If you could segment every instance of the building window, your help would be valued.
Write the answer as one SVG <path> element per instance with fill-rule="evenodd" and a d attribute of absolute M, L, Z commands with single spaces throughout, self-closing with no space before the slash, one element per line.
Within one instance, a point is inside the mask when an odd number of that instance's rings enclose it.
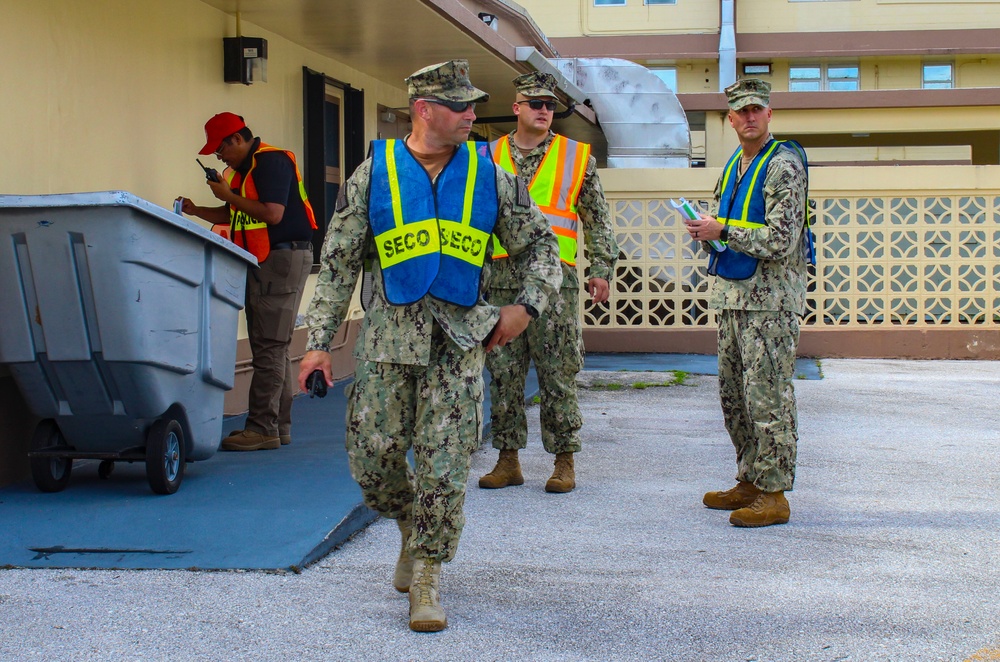
<path fill-rule="evenodd" d="M 658 68 L 651 68 L 650 71 L 664 82 L 668 88 L 676 94 L 677 92 L 677 71 L 675 67 L 660 67 Z"/>
<path fill-rule="evenodd" d="M 789 73 L 789 91 L 818 91 L 822 89 L 822 81 L 821 68 L 818 66 L 791 66 Z"/>
<path fill-rule="evenodd" d="M 676 5 L 676 0 L 645 0 L 645 5 Z"/>
<path fill-rule="evenodd" d="M 852 91 L 860 89 L 859 70 L 858 65 L 849 65 L 838 64 L 834 65 L 794 65 L 790 67 L 789 80 L 789 91 L 819 91 L 823 90 L 838 91 Z"/>
<path fill-rule="evenodd" d="M 948 63 L 925 63 L 922 68 L 922 89 L 949 89 L 954 87 L 954 69 L 952 64 Z"/>
<path fill-rule="evenodd" d="M 626 0 L 594 0 L 594 6 L 626 6 Z"/>

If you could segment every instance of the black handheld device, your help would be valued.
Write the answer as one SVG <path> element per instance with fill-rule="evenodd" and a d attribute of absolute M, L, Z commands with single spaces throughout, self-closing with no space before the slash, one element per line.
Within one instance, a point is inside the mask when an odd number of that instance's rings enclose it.
<path fill-rule="evenodd" d="M 322 398 L 327 394 L 327 384 L 322 370 L 317 369 L 312 372 L 306 380 L 306 384 L 311 398 L 315 396 Z"/>
<path fill-rule="evenodd" d="M 212 168 L 208 168 L 201 163 L 199 159 L 196 158 L 196 162 L 201 166 L 205 173 L 207 181 L 220 181 L 220 179 L 218 171 Z"/>

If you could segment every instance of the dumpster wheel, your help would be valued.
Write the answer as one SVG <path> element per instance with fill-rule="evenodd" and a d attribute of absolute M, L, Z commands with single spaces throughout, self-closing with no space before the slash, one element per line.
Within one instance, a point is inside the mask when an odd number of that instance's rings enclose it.
<path fill-rule="evenodd" d="M 181 425 L 175 419 L 158 419 L 151 426 L 147 434 L 146 445 L 146 469 L 147 479 L 153 492 L 159 494 L 174 494 L 182 482 L 185 464 L 184 451 L 184 436 Z"/>
<path fill-rule="evenodd" d="M 71 475 L 73 459 L 65 457 L 43 456 L 39 457 L 31 456 L 29 460 L 32 477 L 38 489 L 44 492 L 60 492 L 67 486 Z M 36 428 L 30 445 L 33 451 L 48 450 L 54 450 L 60 447 L 68 448 L 66 441 L 55 422 L 49 418 L 40 422 Z"/>

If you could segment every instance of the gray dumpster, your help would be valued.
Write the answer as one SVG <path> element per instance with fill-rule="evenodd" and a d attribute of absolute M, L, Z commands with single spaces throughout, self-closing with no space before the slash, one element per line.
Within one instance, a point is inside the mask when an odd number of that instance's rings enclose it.
<path fill-rule="evenodd" d="M 224 392 L 233 387 L 239 310 L 243 307 L 247 265 L 256 265 L 255 257 L 195 223 L 126 192 L 107 192 L 34 196 L 0 195 L 0 363 L 7 364 L 32 414 L 41 420 L 35 431 L 29 455 L 33 478 L 40 490 L 54 492 L 67 486 L 74 458 L 100 459 L 99 476 L 108 478 L 116 460 L 145 462 L 148 481 L 154 493 L 173 494 L 181 484 L 185 462 L 208 459 L 216 452 L 221 438 Z"/>

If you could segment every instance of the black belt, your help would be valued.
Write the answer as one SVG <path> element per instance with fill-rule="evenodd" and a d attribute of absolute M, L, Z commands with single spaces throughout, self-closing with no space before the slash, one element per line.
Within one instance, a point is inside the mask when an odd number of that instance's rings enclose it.
<path fill-rule="evenodd" d="M 282 242 L 277 244 L 273 244 L 270 248 L 270 250 L 312 250 L 312 245 L 311 241 L 293 241 L 291 242 Z"/>

